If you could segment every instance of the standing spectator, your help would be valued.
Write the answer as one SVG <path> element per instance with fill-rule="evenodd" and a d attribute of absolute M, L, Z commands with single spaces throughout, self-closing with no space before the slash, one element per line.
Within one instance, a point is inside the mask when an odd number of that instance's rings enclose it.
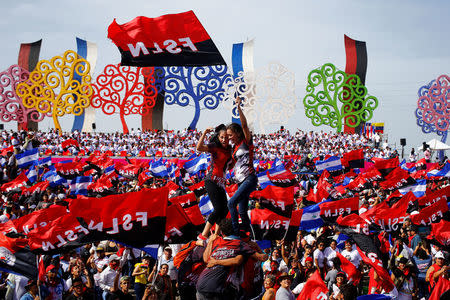
<path fill-rule="evenodd" d="M 66 297 L 65 296 L 64 300 L 88 300 L 93 299 L 93 295 L 90 291 L 90 289 L 87 289 L 83 281 L 80 277 L 78 277 L 73 280 L 70 294 Z"/>
<path fill-rule="evenodd" d="M 325 248 L 324 241 L 319 241 L 318 246 L 317 244 L 317 249 L 313 252 L 314 264 L 319 271 L 321 275 L 322 278 L 325 278 L 326 266 L 326 258 L 323 251 L 324 251 Z"/>
<path fill-rule="evenodd" d="M 38 288 L 36 280 L 29 280 L 26 286 L 25 285 L 25 289 L 27 292 L 19 299 L 22 300 L 38 300 L 39 298 L 38 291 L 39 293 Z"/>
<path fill-rule="evenodd" d="M 136 294 L 136 298 L 137 300 L 141 300 L 144 294 L 145 289 L 147 284 L 147 279 L 150 273 L 149 268 L 150 261 L 150 257 L 148 256 L 143 256 L 142 258 L 142 262 L 135 265 L 132 275 L 133 276 L 135 277 L 135 281 L 134 288 Z"/>
<path fill-rule="evenodd" d="M 267 275 L 264 281 L 264 287 L 265 291 L 262 297 L 262 300 L 275 300 L 276 290 L 274 289 L 275 281 L 275 277 L 272 275 Z"/>
<path fill-rule="evenodd" d="M 168 274 L 169 266 L 166 264 L 161 264 L 159 273 L 157 275 L 157 266 L 156 264 L 149 276 L 148 281 L 153 282 L 158 292 L 158 299 L 163 300 L 174 300 L 175 296 L 173 295 L 172 282 L 170 277 Z"/>
<path fill-rule="evenodd" d="M 449 268 L 449 266 L 445 264 L 445 258 L 442 252 L 443 251 L 440 251 L 436 253 L 435 258 L 435 262 L 428 270 L 426 276 L 426 281 L 429 283 L 430 291 L 434 288 L 436 282 L 438 281 L 439 277 L 443 275 Z"/>
<path fill-rule="evenodd" d="M 413 226 L 410 226 L 408 231 L 409 237 L 409 247 L 412 249 L 416 249 L 420 242 L 421 242 L 421 238 L 420 237 L 417 233 L 417 228 L 415 225 L 411 225 Z"/>
<path fill-rule="evenodd" d="M 285 273 L 279 278 L 280 284 L 280 288 L 277 290 L 275 299 L 278 300 L 295 300 L 295 296 L 291 290 L 290 288 L 292 281 L 292 280 L 291 276 L 290 276 Z"/>
<path fill-rule="evenodd" d="M 133 296 L 130 292 L 131 280 L 129 276 L 121 276 L 120 278 L 121 271 L 120 268 L 114 279 L 114 283 L 113 288 L 111 291 L 112 293 L 107 300 L 132 300 L 136 299 Z"/>
<path fill-rule="evenodd" d="M 164 254 L 160 256 L 158 261 L 158 265 L 161 269 L 162 264 L 167 264 L 168 266 L 168 275 L 169 275 L 172 282 L 172 290 L 173 288 L 172 294 L 175 296 L 177 293 L 177 286 L 176 288 L 177 282 L 177 276 L 178 272 L 175 266 L 174 265 L 172 253 L 173 249 L 169 246 L 164 247 Z"/>
<path fill-rule="evenodd" d="M 119 270 L 119 257 L 114 254 L 109 257 L 109 265 L 99 274 L 98 279 L 98 284 L 100 288 L 103 292 L 102 293 L 103 299 L 106 300 L 109 295 L 113 292 L 114 292 L 114 280 Z"/>
<path fill-rule="evenodd" d="M 428 268 L 430 267 L 432 262 L 432 258 L 424 242 L 419 242 L 419 244 L 414 251 L 413 256 L 415 266 L 416 265 L 418 273 L 417 280 L 418 287 L 419 291 L 418 294 L 419 299 L 428 298 L 429 295 L 426 280 L 426 276 Z"/>
<path fill-rule="evenodd" d="M 228 201 L 228 208 L 230 212 L 234 233 L 234 235 L 239 236 L 239 220 L 237 206 L 239 206 L 239 216 L 241 217 L 243 230 L 251 231 L 251 227 L 248 212 L 249 196 L 256 188 L 258 181 L 253 164 L 254 147 L 252 139 L 252 136 L 248 127 L 246 118 L 240 106 L 241 100 L 238 96 L 236 103 L 240 117 L 241 125 L 236 123 L 232 123 L 227 126 L 227 132 L 229 139 L 233 145 L 232 153 L 232 157 L 234 165 L 234 178 L 239 187 L 234 194 Z"/>

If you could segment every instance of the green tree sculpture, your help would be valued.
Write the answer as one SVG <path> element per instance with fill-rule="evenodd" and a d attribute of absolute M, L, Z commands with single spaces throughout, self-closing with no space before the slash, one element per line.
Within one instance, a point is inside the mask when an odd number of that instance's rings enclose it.
<path fill-rule="evenodd" d="M 303 100 L 306 116 L 311 119 L 314 126 L 327 125 L 338 130 L 336 131 L 341 133 L 344 122 L 347 126 L 354 128 L 358 126 L 361 122 L 366 122 L 372 118 L 374 109 L 378 106 L 378 101 L 376 97 L 368 95 L 366 87 L 361 82 L 359 77 L 354 74 L 348 74 L 343 71 L 337 70 L 333 64 L 328 63 L 319 68 L 315 69 L 310 72 L 308 76 L 308 84 L 306 88 L 307 93 Z"/>

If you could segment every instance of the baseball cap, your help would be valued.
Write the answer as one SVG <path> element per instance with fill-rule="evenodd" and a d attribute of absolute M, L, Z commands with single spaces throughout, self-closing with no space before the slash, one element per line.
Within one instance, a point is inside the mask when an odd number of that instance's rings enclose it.
<path fill-rule="evenodd" d="M 444 255 L 443 255 L 442 251 L 438 251 L 435 256 L 435 258 L 438 258 L 445 259 Z"/>

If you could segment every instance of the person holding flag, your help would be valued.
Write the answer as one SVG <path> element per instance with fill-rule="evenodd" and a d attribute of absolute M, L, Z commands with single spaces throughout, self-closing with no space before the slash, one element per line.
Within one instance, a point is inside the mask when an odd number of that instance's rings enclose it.
<path fill-rule="evenodd" d="M 209 144 L 205 145 L 204 141 L 207 134 L 213 130 L 213 128 L 208 128 L 204 131 L 199 140 L 196 147 L 197 151 L 211 153 L 211 165 L 210 170 L 204 181 L 204 185 L 214 209 L 212 213 L 209 216 L 202 233 L 198 237 L 199 240 L 206 240 L 210 233 L 211 228 L 214 224 L 218 225 L 221 220 L 225 218 L 228 212 L 227 203 L 227 197 L 225 189 L 225 184 L 226 180 L 225 173 L 230 162 L 231 154 L 231 147 L 229 146 L 229 142 L 225 125 L 221 124 L 215 128 L 214 133 L 210 140 Z"/>
<path fill-rule="evenodd" d="M 241 125 L 236 123 L 232 123 L 227 126 L 227 132 L 229 140 L 233 145 L 232 154 L 232 158 L 234 165 L 234 178 L 239 187 L 231 198 L 228 203 L 228 207 L 231 217 L 233 226 L 234 234 L 238 236 L 240 232 L 237 207 L 239 204 L 239 212 L 244 230 L 251 230 L 251 225 L 247 210 L 248 210 L 249 198 L 250 193 L 256 189 L 258 180 L 253 164 L 254 147 L 251 134 L 247 122 L 246 118 L 240 106 L 242 99 L 238 97 L 236 99 L 236 105 L 239 113 Z"/>

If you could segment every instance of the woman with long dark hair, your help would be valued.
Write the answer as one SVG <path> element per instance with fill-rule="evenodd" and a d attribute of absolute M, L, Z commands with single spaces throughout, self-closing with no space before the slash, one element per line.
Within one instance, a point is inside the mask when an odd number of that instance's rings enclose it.
<path fill-rule="evenodd" d="M 207 174 L 204 182 L 205 188 L 208 194 L 214 210 L 209 216 L 202 233 L 198 237 L 199 240 L 205 240 L 209 235 L 211 229 L 214 224 L 218 225 L 221 220 L 225 218 L 228 212 L 227 203 L 227 198 L 225 188 L 225 184 L 226 180 L 225 173 L 229 164 L 231 156 L 231 148 L 229 144 L 227 133 L 225 125 L 221 124 L 214 129 L 214 135 L 211 137 L 209 145 L 204 143 L 206 135 L 213 130 L 213 128 L 208 128 L 204 131 L 199 140 L 196 147 L 197 151 L 211 153 L 211 165 L 209 173 Z"/>
<path fill-rule="evenodd" d="M 258 181 L 253 164 L 254 147 L 251 134 L 247 122 L 246 118 L 240 106 L 242 100 L 238 97 L 236 100 L 236 104 L 238 109 L 241 125 L 233 123 L 227 126 L 227 132 L 229 140 L 233 145 L 232 154 L 232 158 L 234 165 L 234 178 L 238 185 L 238 188 L 227 204 L 231 217 L 233 226 L 234 234 L 239 235 L 240 228 L 239 226 L 237 205 L 239 205 L 239 212 L 242 222 L 242 226 L 245 231 L 251 231 L 251 224 L 247 213 L 250 193 L 254 191 L 256 188 Z"/>

